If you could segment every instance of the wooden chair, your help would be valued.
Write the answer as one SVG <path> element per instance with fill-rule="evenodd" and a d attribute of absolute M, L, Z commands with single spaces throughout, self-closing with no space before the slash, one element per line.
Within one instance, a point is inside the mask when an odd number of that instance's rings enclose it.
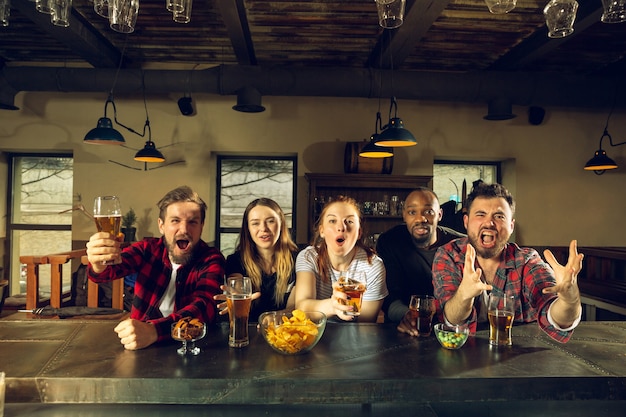
<path fill-rule="evenodd" d="M 124 289 L 124 278 L 113 280 L 112 283 L 112 308 L 120 309 L 124 309 L 123 303 Z M 87 296 L 87 305 L 90 307 L 98 307 L 99 293 L 100 288 L 98 284 L 88 279 Z M 86 255 L 81 257 L 81 263 L 84 265 L 88 265 L 89 263 Z"/>
<path fill-rule="evenodd" d="M 46 256 L 20 256 L 20 262 L 26 265 L 27 280 L 26 281 L 26 309 L 33 310 L 40 306 L 39 297 L 39 269 L 41 265 L 48 263 Z"/>
<path fill-rule="evenodd" d="M 50 299 L 49 303 L 52 308 L 62 308 L 63 298 L 62 286 L 63 282 L 63 265 L 74 259 L 80 259 L 83 264 L 88 265 L 86 253 L 86 248 L 72 251 L 42 256 L 20 256 L 20 262 L 26 265 L 27 269 L 26 310 L 34 310 L 46 303 L 39 301 L 39 294 L 40 284 L 39 271 L 42 265 L 50 265 L 51 271 Z M 112 285 L 112 308 L 123 309 L 123 298 L 124 290 L 123 279 L 116 279 Z M 98 307 L 98 297 L 99 285 L 91 281 L 88 281 L 88 306 L 93 307 Z"/>

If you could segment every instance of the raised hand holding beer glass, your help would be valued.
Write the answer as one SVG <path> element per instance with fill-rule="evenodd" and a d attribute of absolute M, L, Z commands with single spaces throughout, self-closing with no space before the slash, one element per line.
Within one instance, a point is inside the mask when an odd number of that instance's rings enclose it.
<path fill-rule="evenodd" d="M 229 320 L 229 346 L 237 348 L 244 347 L 249 344 L 248 328 L 249 320 L 249 316 L 252 298 L 252 284 L 249 277 L 228 277 L 226 280 L 226 291 Z"/>
<path fill-rule="evenodd" d="M 94 218 L 98 232 L 106 232 L 111 234 L 113 239 L 118 239 L 120 233 L 121 219 L 122 215 L 120 202 L 118 196 L 99 196 L 95 198 L 94 205 Z M 102 261 L 102 265 L 111 265 L 119 262 L 119 260 L 115 261 L 111 260 L 112 261 Z"/>
<path fill-rule="evenodd" d="M 490 327 L 490 331 L 489 344 L 495 346 L 512 346 L 512 341 L 511 333 L 512 331 L 512 325 L 514 318 L 514 310 L 515 300 L 513 296 L 501 296 L 492 293 L 489 295 L 488 316 Z"/>

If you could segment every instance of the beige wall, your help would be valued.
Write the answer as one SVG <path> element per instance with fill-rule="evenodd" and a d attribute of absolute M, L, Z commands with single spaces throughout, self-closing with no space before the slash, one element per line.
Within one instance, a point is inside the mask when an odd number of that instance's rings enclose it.
<path fill-rule="evenodd" d="M 298 154 L 298 243 L 306 240 L 306 212 L 307 184 L 303 177 L 305 172 L 343 172 L 344 142 L 362 140 L 372 134 L 378 99 L 296 97 L 263 97 L 265 112 L 256 114 L 240 113 L 231 109 L 237 98 L 209 95 L 193 96 L 197 116 L 182 117 L 176 104 L 179 95 L 148 97 L 148 108 L 154 140 L 170 162 L 184 159 L 185 163 L 148 171 L 135 171 L 110 163 L 109 159 L 140 168 L 142 164 L 132 161 L 135 150 L 108 146 L 84 145 L 81 140 L 102 115 L 107 95 L 103 94 L 21 93 L 15 98 L 19 111 L 0 111 L 0 151 L 73 151 L 75 160 L 74 193 L 89 209 L 96 194 L 113 193 L 119 195 L 125 207 L 133 206 L 139 217 L 139 236 L 158 235 L 155 204 L 165 192 L 181 184 L 188 184 L 203 196 L 214 212 L 215 190 L 215 153 Z M 398 113 L 405 125 L 418 139 L 418 146 L 396 150 L 393 174 L 431 175 L 433 158 L 506 161 L 503 182 L 514 194 L 518 202 L 516 239 L 522 245 L 565 245 L 571 238 L 578 238 L 580 246 L 626 246 L 624 211 L 625 207 L 626 146 L 607 149 L 608 154 L 621 165 L 621 169 L 599 176 L 581 169 L 597 147 L 609 110 L 548 109 L 543 125 L 533 126 L 527 122 L 526 107 L 513 106 L 518 118 L 508 121 L 484 121 L 487 104 L 430 103 L 398 100 Z M 118 120 L 136 130 L 142 129 L 145 118 L 142 98 L 116 96 Z M 626 140 L 625 110 L 613 112 L 609 129 L 616 142 Z M 94 226 L 78 212 L 74 217 L 74 240 L 87 240 Z M 120 129 L 130 148 L 139 149 L 146 140 Z M 209 215 L 203 236 L 206 241 L 214 240 L 214 216 Z M 388 102 L 383 101 L 383 118 L 387 117 Z M 6 183 L 5 164 L 0 178 Z"/>

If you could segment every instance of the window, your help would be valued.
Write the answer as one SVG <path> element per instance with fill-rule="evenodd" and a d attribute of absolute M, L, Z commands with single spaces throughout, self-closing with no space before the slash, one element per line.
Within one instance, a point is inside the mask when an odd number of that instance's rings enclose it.
<path fill-rule="evenodd" d="M 295 238 L 296 211 L 297 157 L 220 156 L 217 159 L 217 196 L 216 245 L 226 257 L 234 252 L 245 208 L 252 201 L 257 198 L 264 197 L 270 198 L 279 204 L 286 216 L 287 226 Z"/>
<path fill-rule="evenodd" d="M 10 169 L 9 212 L 7 224 L 7 234 L 10 244 L 11 294 L 26 292 L 26 281 L 25 266 L 20 264 L 19 257 L 26 255 L 43 255 L 67 251 L 71 250 L 72 242 L 71 226 L 72 222 L 73 159 L 71 155 L 12 154 L 9 159 Z M 40 268 L 40 297 L 50 296 L 50 268 Z M 71 276 L 71 264 L 64 265 L 64 276 Z M 64 291 L 69 290 L 71 283 L 64 279 Z"/>
<path fill-rule="evenodd" d="M 488 183 L 501 182 L 501 166 L 499 162 L 435 161 L 433 169 L 433 189 L 438 197 L 444 213 L 444 217 L 440 223 L 442 226 L 446 226 L 465 233 L 461 215 L 462 203 L 464 199 L 471 190 L 474 181 L 481 180 Z M 463 185 L 465 181 L 466 194 L 463 196 Z"/>

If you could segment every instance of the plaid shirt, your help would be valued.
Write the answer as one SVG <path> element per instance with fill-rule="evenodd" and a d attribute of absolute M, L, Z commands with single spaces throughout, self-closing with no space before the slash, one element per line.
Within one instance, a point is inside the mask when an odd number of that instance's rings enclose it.
<path fill-rule="evenodd" d="M 541 259 L 537 251 L 531 248 L 521 248 L 515 244 L 507 244 L 504 250 L 504 257 L 496 273 L 493 284 L 493 293 L 515 295 L 515 322 L 527 323 L 537 321 L 540 328 L 548 335 L 556 341 L 564 343 L 568 341 L 574 330 L 565 331 L 557 328 L 549 323 L 547 315 L 550 304 L 558 297 L 553 294 L 543 294 L 542 289 L 556 284 L 553 271 L 549 265 Z M 466 247 L 468 243 L 468 238 L 459 238 L 439 248 L 435 256 L 433 264 L 433 281 L 435 297 L 439 300 L 442 306 L 454 295 L 462 279 Z M 473 331 L 475 331 L 477 315 L 476 307 L 473 307 L 469 321 Z"/>
<path fill-rule="evenodd" d="M 186 316 L 196 317 L 208 324 L 212 323 L 216 316 L 216 302 L 212 299 L 215 294 L 221 293 L 219 286 L 224 280 L 225 259 L 218 249 L 208 246 L 204 241 L 200 241 L 193 261 L 189 264 L 181 266 L 177 271 L 175 304 L 174 313 L 164 318 L 158 308 L 171 278 L 172 267 L 164 241 L 162 238 L 146 238 L 125 248 L 122 253 L 122 264 L 110 266 L 100 274 L 96 274 L 88 267 L 88 278 L 97 283 L 107 282 L 129 275 L 134 272 L 138 273 L 135 285 L 135 296 L 131 310 L 131 318 L 155 324 L 159 341 L 171 339 L 171 324 Z"/>

